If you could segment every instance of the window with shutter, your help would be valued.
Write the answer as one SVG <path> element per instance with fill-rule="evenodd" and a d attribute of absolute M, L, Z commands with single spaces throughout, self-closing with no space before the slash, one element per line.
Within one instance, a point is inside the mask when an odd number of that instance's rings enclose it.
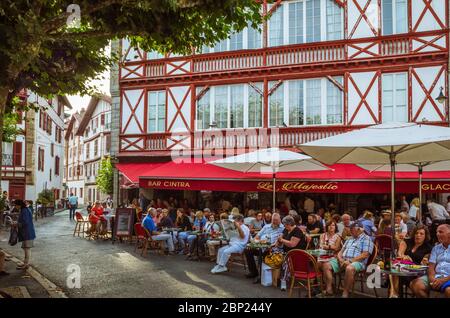
<path fill-rule="evenodd" d="M 13 147 L 13 160 L 14 166 L 22 166 L 22 142 L 14 142 Z"/>
<path fill-rule="evenodd" d="M 60 168 L 59 170 L 60 166 L 60 159 L 57 155 L 55 158 L 55 175 L 58 176 L 59 176 Z"/>

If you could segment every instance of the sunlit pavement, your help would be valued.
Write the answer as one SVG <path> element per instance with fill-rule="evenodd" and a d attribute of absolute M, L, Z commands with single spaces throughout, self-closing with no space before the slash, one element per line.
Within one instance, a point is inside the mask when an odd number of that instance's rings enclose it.
<path fill-rule="evenodd" d="M 256 284 L 244 277 L 244 269 L 238 265 L 233 266 L 230 272 L 214 276 L 210 271 L 214 264 L 209 262 L 198 262 L 186 261 L 184 256 L 169 256 L 159 255 L 152 251 L 144 258 L 134 251 L 134 246 L 127 243 L 117 243 L 113 244 L 109 241 L 92 241 L 79 237 L 73 237 L 74 221 L 69 221 L 67 210 L 54 216 L 40 220 L 35 224 L 37 237 L 32 252 L 32 266 L 47 278 L 59 287 L 70 297 L 252 297 L 287 297 L 287 293 L 273 287 L 266 287 Z M 19 244 L 13 247 L 7 245 L 8 233 L 2 231 L 0 235 L 0 247 L 21 259 L 23 253 Z M 69 276 L 78 265 L 81 273 L 81 288 L 68 288 L 67 283 Z M 73 286 L 75 281 L 69 279 L 69 285 Z"/>

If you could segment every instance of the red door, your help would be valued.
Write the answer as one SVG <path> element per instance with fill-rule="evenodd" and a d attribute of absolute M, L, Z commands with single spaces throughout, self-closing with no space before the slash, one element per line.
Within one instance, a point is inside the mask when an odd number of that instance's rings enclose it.
<path fill-rule="evenodd" d="M 11 201 L 17 199 L 25 200 L 25 185 L 15 184 L 11 184 L 10 182 L 9 187 L 9 200 Z"/>

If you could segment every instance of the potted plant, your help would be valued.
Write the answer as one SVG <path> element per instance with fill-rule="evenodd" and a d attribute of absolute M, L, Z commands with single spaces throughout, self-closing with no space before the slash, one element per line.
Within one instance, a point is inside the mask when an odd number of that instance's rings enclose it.
<path fill-rule="evenodd" d="M 38 201 L 41 203 L 42 207 L 42 211 L 41 215 L 44 216 L 52 216 L 54 213 L 55 206 L 55 202 L 54 191 L 49 189 L 46 189 L 42 190 L 38 195 Z"/>

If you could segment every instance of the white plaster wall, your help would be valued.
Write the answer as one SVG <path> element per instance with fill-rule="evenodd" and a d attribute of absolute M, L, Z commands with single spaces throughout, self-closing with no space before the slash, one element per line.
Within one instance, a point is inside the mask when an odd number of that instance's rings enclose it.
<path fill-rule="evenodd" d="M 138 125 L 136 118 L 138 119 L 143 130 L 144 126 L 144 109 L 145 105 L 144 100 L 143 91 L 141 88 L 136 90 L 128 90 L 124 91 L 124 95 L 122 99 L 122 116 L 121 120 L 122 128 L 123 133 L 130 134 L 135 134 L 142 133 Z M 125 98 L 126 95 L 130 103 L 132 108 L 135 108 L 136 102 L 140 99 L 139 104 L 135 111 L 136 116 L 131 118 L 131 120 L 126 130 L 124 130 L 127 123 L 131 115 L 131 110 Z"/>
<path fill-rule="evenodd" d="M 440 30 L 441 27 L 431 12 L 427 10 L 416 31 L 421 31 Z M 416 25 L 425 7 L 424 0 L 412 0 L 412 23 L 413 27 Z M 445 25 L 445 0 L 434 0 L 431 2 L 431 6 L 435 11 L 441 22 Z"/>
<path fill-rule="evenodd" d="M 167 120 L 168 126 L 174 121 L 171 131 L 181 132 L 185 132 L 189 131 L 190 120 L 191 116 L 191 94 L 189 86 L 181 86 L 179 87 L 171 87 L 170 89 L 173 95 L 174 99 L 168 93 L 167 104 Z M 188 127 L 187 127 L 182 118 L 177 112 L 176 103 L 179 107 L 181 105 L 184 99 L 185 99 L 184 103 L 182 107 L 182 113 L 187 123 Z"/>
<path fill-rule="evenodd" d="M 377 0 L 357 0 L 357 2 L 361 8 L 364 8 L 367 3 L 370 2 L 366 12 L 368 19 L 377 31 L 379 27 L 378 19 L 380 14 L 378 6 Z M 352 0 L 347 1 L 348 7 L 348 28 L 349 36 L 358 20 L 361 15 L 357 7 Z M 356 38 L 373 37 L 374 34 L 365 19 L 361 19 L 352 37 L 352 38 Z"/>
<path fill-rule="evenodd" d="M 363 73 L 350 73 L 354 81 L 361 92 L 363 96 L 376 73 L 377 72 L 365 72 Z M 361 99 L 354 86 L 349 79 L 348 88 L 348 120 L 350 121 L 354 114 Z M 378 79 L 376 79 L 369 93 L 366 98 L 367 103 L 369 104 L 370 108 L 375 116 L 378 117 L 378 100 L 379 102 L 378 93 Z M 359 110 L 352 123 L 353 125 L 364 124 L 375 124 L 375 123 L 366 106 L 363 104 Z"/>
<path fill-rule="evenodd" d="M 430 88 L 441 68 L 439 65 L 435 67 L 415 68 L 416 72 L 423 83 L 427 90 Z M 425 97 L 425 94 L 415 77 L 413 75 L 412 84 L 412 108 L 413 118 L 416 114 Z M 432 104 L 428 99 L 424 107 L 416 119 L 421 122 L 424 117 L 428 121 L 442 121 Z M 440 93 L 440 86 L 445 87 L 445 70 L 441 75 L 435 87 L 431 93 L 431 96 L 440 110 L 442 114 L 446 114 L 445 113 L 444 105 L 437 102 L 435 99 Z"/>

